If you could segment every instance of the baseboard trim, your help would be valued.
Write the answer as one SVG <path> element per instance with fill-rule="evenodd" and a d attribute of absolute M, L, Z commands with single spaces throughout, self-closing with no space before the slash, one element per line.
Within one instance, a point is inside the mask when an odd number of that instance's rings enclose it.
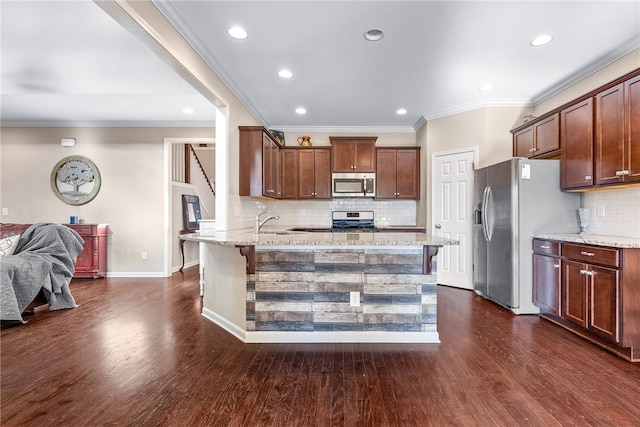
<path fill-rule="evenodd" d="M 439 332 L 402 332 L 380 331 L 318 331 L 314 332 L 300 331 L 247 331 L 210 310 L 203 307 L 202 316 L 219 326 L 244 343 L 427 343 L 440 344 Z"/>

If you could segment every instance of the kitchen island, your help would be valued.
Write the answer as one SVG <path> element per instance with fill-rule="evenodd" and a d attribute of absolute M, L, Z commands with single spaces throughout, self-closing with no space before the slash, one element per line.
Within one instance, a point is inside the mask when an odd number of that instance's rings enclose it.
<path fill-rule="evenodd" d="M 201 254 L 201 277 L 203 288 L 203 315 L 244 342 L 439 342 L 437 326 L 436 262 L 434 256 L 442 245 L 454 245 L 459 242 L 422 233 L 401 232 L 359 233 L 312 233 L 281 230 L 256 234 L 251 230 L 240 230 L 204 236 L 197 233 L 182 235 L 181 239 L 199 242 Z"/>

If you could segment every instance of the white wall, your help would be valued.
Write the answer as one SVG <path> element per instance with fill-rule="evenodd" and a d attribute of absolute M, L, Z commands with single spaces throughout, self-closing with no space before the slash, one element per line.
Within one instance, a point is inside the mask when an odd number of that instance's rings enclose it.
<path fill-rule="evenodd" d="M 165 194 L 164 169 L 164 137 L 211 137 L 213 130 L 205 128 L 56 128 L 34 127 L 26 128 L 2 127 L 0 137 L 1 164 L 0 181 L 1 192 L 0 207 L 8 209 L 8 215 L 1 217 L 2 222 L 32 223 L 41 221 L 67 223 L 70 215 L 76 215 L 86 223 L 109 223 L 109 230 L 107 267 L 111 276 L 162 276 L 165 232 L 163 215 Z M 67 205 L 56 197 L 50 187 L 51 170 L 59 160 L 69 155 L 81 155 L 93 160 L 102 175 L 102 188 L 94 200 L 82 206 Z M 64 148 L 59 145 L 61 137 L 75 137 L 79 143 L 73 148 Z M 148 260 L 141 260 L 141 251 L 148 252 Z"/>
<path fill-rule="evenodd" d="M 418 224 L 431 227 L 431 172 L 432 154 L 462 148 L 479 147 L 479 156 L 477 168 L 493 164 L 512 157 L 512 137 L 510 130 L 520 122 L 523 115 L 528 114 L 528 110 L 517 107 L 495 107 L 493 108 L 482 108 L 441 118 L 430 120 L 417 131 L 416 138 L 417 142 L 422 148 L 422 176 L 421 187 L 423 195 L 418 208 Z"/>

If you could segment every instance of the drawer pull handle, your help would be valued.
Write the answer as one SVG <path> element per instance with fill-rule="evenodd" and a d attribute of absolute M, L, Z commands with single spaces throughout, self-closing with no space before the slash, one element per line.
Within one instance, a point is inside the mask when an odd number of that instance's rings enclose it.
<path fill-rule="evenodd" d="M 596 255 L 594 253 L 585 251 L 581 251 L 581 255 L 593 257 L 592 256 Z"/>
<path fill-rule="evenodd" d="M 580 274 L 582 275 L 593 276 L 595 273 L 593 271 L 587 270 L 580 270 Z"/>
<path fill-rule="evenodd" d="M 592 176 L 588 175 L 586 177 L 585 175 L 585 180 L 589 181 L 592 180 Z"/>
<path fill-rule="evenodd" d="M 550 249 L 550 246 L 546 245 L 541 245 L 540 248 L 543 249 Z"/>
<path fill-rule="evenodd" d="M 553 267 L 556 268 L 560 268 L 560 265 L 558 264 L 554 264 Z"/>

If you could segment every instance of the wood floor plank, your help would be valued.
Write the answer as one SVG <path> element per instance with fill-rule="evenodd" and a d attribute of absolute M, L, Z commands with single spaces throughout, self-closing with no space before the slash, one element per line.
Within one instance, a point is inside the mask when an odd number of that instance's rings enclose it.
<path fill-rule="evenodd" d="M 197 267 L 166 278 L 116 278 L 71 281 L 71 290 L 80 306 L 72 310 L 49 312 L 45 307 L 37 309 L 26 325 L 3 327 L 0 339 L 0 422 L 1 426 L 117 425 L 122 426 L 446 426 L 640 426 L 640 364 L 629 363 L 537 316 L 517 316 L 469 291 L 438 286 L 438 328 L 441 344 L 244 344 L 201 316 Z"/>

